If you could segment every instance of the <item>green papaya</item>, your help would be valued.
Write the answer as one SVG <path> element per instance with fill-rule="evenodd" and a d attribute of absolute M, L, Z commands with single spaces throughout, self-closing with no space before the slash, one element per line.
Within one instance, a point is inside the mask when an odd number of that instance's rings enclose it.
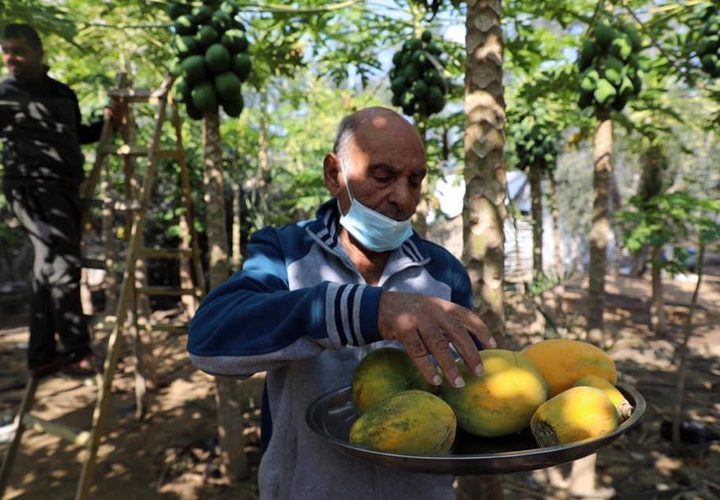
<path fill-rule="evenodd" d="M 595 37 L 600 48 L 607 50 L 610 46 L 612 42 L 617 36 L 617 31 L 607 24 L 603 22 L 598 22 L 595 27 Z"/>
<path fill-rule="evenodd" d="M 241 81 L 233 72 L 228 71 L 215 77 L 214 82 L 214 87 L 218 96 L 224 101 L 234 101 L 241 92 Z"/>
<path fill-rule="evenodd" d="M 614 85 L 619 86 L 624 76 L 623 70 L 625 65 L 618 59 L 612 56 L 606 58 L 605 69 L 603 73 L 604 78 Z"/>
<path fill-rule="evenodd" d="M 594 97 L 593 95 L 593 91 L 581 91 L 580 96 L 578 102 L 579 107 L 582 109 L 592 105 Z"/>
<path fill-rule="evenodd" d="M 621 61 L 627 61 L 633 51 L 631 43 L 628 36 L 619 36 L 612 41 L 609 51 L 611 55 L 612 55 Z"/>
<path fill-rule="evenodd" d="M 172 20 L 176 20 L 179 16 L 190 14 L 192 9 L 189 5 L 183 3 L 175 2 L 169 2 L 167 6 L 167 12 L 169 16 Z"/>
<path fill-rule="evenodd" d="M 205 53 L 205 61 L 209 69 L 215 74 L 219 74 L 224 72 L 230 67 L 231 59 L 230 53 L 224 45 L 217 43 L 209 46 Z"/>
<path fill-rule="evenodd" d="M 580 86 L 581 90 L 588 91 L 594 90 L 599 79 L 599 72 L 592 67 L 584 72 L 581 76 Z"/>
<path fill-rule="evenodd" d="M 181 36 L 175 37 L 174 44 L 175 49 L 181 59 L 183 59 L 187 56 L 200 53 L 203 50 L 200 44 L 194 37 L 190 35 L 185 35 Z"/>
<path fill-rule="evenodd" d="M 426 43 L 430 43 L 432 39 L 432 35 L 431 31 L 427 30 L 424 30 L 421 36 L 422 41 Z"/>
<path fill-rule="evenodd" d="M 411 91 L 418 101 L 422 101 L 428 94 L 428 86 L 421 80 L 416 80 L 411 87 Z"/>
<path fill-rule="evenodd" d="M 200 5 L 202 6 L 195 7 L 192 12 L 193 19 L 196 25 L 201 25 L 210 21 L 213 11 L 209 6 L 205 5 Z"/>
<path fill-rule="evenodd" d="M 182 15 L 175 19 L 174 25 L 175 31 L 179 35 L 193 35 L 196 33 L 197 29 L 190 16 L 186 15 Z"/>
<path fill-rule="evenodd" d="M 192 103 L 201 112 L 205 113 L 213 111 L 218 106 L 217 96 L 212 83 L 206 81 L 198 84 L 191 90 Z"/>
<path fill-rule="evenodd" d="M 232 29 L 226 31 L 221 38 L 221 42 L 232 54 L 246 51 L 248 47 L 248 42 L 245 37 L 244 32 L 238 29 Z"/>
<path fill-rule="evenodd" d="M 583 43 L 579 58 L 579 69 L 583 71 L 589 68 L 592 64 L 593 60 L 597 54 L 597 46 L 592 39 L 586 39 Z"/>
<path fill-rule="evenodd" d="M 190 85 L 200 82 L 205 78 L 207 73 L 204 56 L 200 55 L 193 55 L 184 59 L 181 63 L 182 70 L 186 80 Z"/>
<path fill-rule="evenodd" d="M 608 105 L 615 96 L 617 92 L 615 88 L 608 80 L 604 79 L 600 79 L 593 93 L 593 95 L 596 101 L 600 106 L 604 106 Z"/>
<path fill-rule="evenodd" d="M 244 101 L 241 93 L 238 93 L 235 99 L 230 101 L 222 101 L 222 107 L 226 114 L 234 118 L 239 117 L 242 112 L 244 108 Z"/>
<path fill-rule="evenodd" d="M 246 54 L 235 54 L 232 59 L 231 67 L 233 71 L 241 81 L 246 81 L 250 74 L 252 69 L 252 63 L 250 57 Z"/>
<path fill-rule="evenodd" d="M 230 14 L 222 10 L 216 10 L 212 15 L 211 22 L 214 28 L 219 32 L 223 32 L 231 27 L 232 22 L 232 18 Z"/>
<path fill-rule="evenodd" d="M 204 115 L 202 111 L 198 110 L 193 104 L 191 99 L 185 102 L 185 108 L 187 113 L 190 118 L 194 120 L 198 120 L 202 119 Z"/>
<path fill-rule="evenodd" d="M 402 92 L 405 88 L 405 79 L 401 76 L 400 76 L 391 80 L 391 89 L 394 94 L 401 94 Z"/>
<path fill-rule="evenodd" d="M 208 47 L 217 41 L 219 37 L 218 33 L 213 27 L 209 25 L 205 25 L 200 28 L 196 36 L 197 39 L 203 47 Z"/>

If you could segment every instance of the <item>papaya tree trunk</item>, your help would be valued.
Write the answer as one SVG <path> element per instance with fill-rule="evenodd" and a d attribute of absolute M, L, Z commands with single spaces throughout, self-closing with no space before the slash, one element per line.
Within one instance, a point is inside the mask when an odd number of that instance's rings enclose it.
<path fill-rule="evenodd" d="M 427 221 L 429 210 L 431 193 L 429 176 L 426 176 L 422 184 L 420 201 L 413 217 L 413 227 L 416 233 L 422 237 L 426 237 L 428 228 Z M 426 121 L 420 117 L 416 117 L 417 129 L 425 148 L 426 148 Z"/>
<path fill-rule="evenodd" d="M 501 0 L 469 0 L 467 4 L 466 41 L 467 63 L 466 74 L 465 111 L 467 118 L 465 136 L 465 166 L 464 175 L 466 186 L 463 213 L 463 237 L 464 243 L 463 258 L 472 282 L 476 304 L 483 319 L 491 330 L 499 344 L 503 344 L 504 328 L 503 295 L 504 263 L 504 246 L 503 223 L 505 216 L 506 177 L 504 167 L 504 147 L 505 105 L 502 78 L 503 44 L 500 20 Z"/>
<path fill-rule="evenodd" d="M 557 278 L 559 283 L 556 289 L 555 298 L 555 313 L 558 318 L 562 312 L 565 289 L 564 283 L 565 277 L 565 271 L 562 241 L 562 237 L 560 233 L 559 214 L 559 205 L 557 191 L 557 186 L 554 169 L 549 172 L 550 198 L 551 212 L 553 232 L 553 244 L 555 261 L 554 265 Z"/>
<path fill-rule="evenodd" d="M 697 271 L 697 281 L 691 299 L 689 311 L 684 323 L 682 343 L 679 348 L 679 365 L 676 378 L 677 382 L 672 411 L 672 441 L 674 449 L 678 452 L 681 448 L 680 433 L 683 415 L 684 393 L 689 341 L 693 331 L 693 325 L 692 321 L 697 306 L 699 291 L 701 287 L 704 269 L 705 249 L 706 251 L 705 242 L 701 239 L 698 252 Z"/>
<path fill-rule="evenodd" d="M 504 242 L 503 227 L 505 212 L 506 177 L 504 167 L 504 147 L 505 107 L 502 77 L 503 45 L 501 22 L 502 0 L 467 0 L 466 40 L 465 110 L 466 116 L 464 177 L 466 185 L 463 213 L 463 258 L 471 280 L 476 307 L 481 317 L 489 328 L 500 346 L 504 345 L 504 318 L 503 293 L 504 271 Z M 457 498 L 503 499 L 502 475 L 488 476 L 461 476 L 457 483 Z"/>
<path fill-rule="evenodd" d="M 222 148 L 219 128 L 220 124 L 218 111 L 205 114 L 203 122 L 205 202 L 207 216 L 206 223 L 209 254 L 209 291 L 225 282 L 229 276 L 228 253 L 222 160 Z M 216 377 L 216 401 L 218 408 L 218 427 L 223 473 L 231 482 L 238 482 L 247 475 L 247 458 L 244 451 L 242 408 L 239 400 L 236 380 L 228 377 Z"/>
<path fill-rule="evenodd" d="M 531 192 L 531 211 L 532 223 L 533 245 L 533 276 L 537 277 L 543 274 L 543 211 L 541 181 L 541 169 L 537 166 L 531 165 L 529 168 L 529 180 Z"/>
<path fill-rule="evenodd" d="M 603 332 L 604 326 L 603 316 L 605 301 L 605 282 L 607 262 L 607 250 L 609 231 L 609 179 L 612 168 L 611 156 L 612 150 L 612 123 L 609 116 L 609 112 L 605 110 L 599 110 L 597 114 L 597 127 L 595 135 L 592 220 L 590 234 L 590 258 L 588 300 L 588 340 L 597 345 L 602 345 L 604 338 Z"/>
<path fill-rule="evenodd" d="M 664 333 L 667 329 L 666 318 L 664 308 L 663 289 L 661 259 L 661 247 L 657 246 L 653 246 L 651 250 L 652 276 L 652 295 L 650 309 L 650 315 L 652 331 L 658 335 Z"/>

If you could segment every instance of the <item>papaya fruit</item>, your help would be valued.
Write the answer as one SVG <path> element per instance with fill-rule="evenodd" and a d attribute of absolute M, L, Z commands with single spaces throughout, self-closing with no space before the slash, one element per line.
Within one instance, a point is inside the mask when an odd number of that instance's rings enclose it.
<path fill-rule="evenodd" d="M 593 40 L 588 39 L 583 42 L 579 58 L 579 67 L 581 71 L 588 69 L 592 64 L 593 60 L 597 54 L 597 46 Z"/>
<path fill-rule="evenodd" d="M 252 69 L 252 63 L 250 57 L 246 54 L 240 54 L 235 54 L 232 58 L 231 66 L 233 71 L 241 81 L 246 81 L 250 74 Z"/>
<path fill-rule="evenodd" d="M 455 388 L 443 383 L 441 395 L 455 411 L 459 427 L 465 431 L 474 435 L 485 437 L 503 436 L 518 432 L 527 427 L 534 412 L 548 398 L 548 387 L 540 373 L 530 361 L 518 352 L 501 349 L 480 350 L 485 373 L 479 377 L 471 374 L 461 359 L 457 363 L 466 385 L 460 388 Z"/>
<path fill-rule="evenodd" d="M 197 33 L 196 38 L 200 44 L 204 47 L 208 47 L 213 44 L 218 40 L 219 36 L 217 31 L 213 27 L 209 25 L 205 25 L 200 28 Z"/>
<path fill-rule="evenodd" d="M 192 103 L 198 110 L 204 113 L 212 111 L 216 108 L 218 103 L 217 96 L 212 83 L 205 81 L 195 86 L 191 91 Z"/>
<path fill-rule="evenodd" d="M 226 114 L 231 117 L 235 118 L 239 117 L 242 112 L 244 108 L 244 102 L 241 92 L 234 99 L 229 101 L 222 101 L 222 107 Z"/>
<path fill-rule="evenodd" d="M 216 76 L 214 80 L 214 87 L 217 94 L 222 100 L 229 101 L 234 101 L 241 92 L 241 81 L 232 71 L 227 71 Z"/>
<path fill-rule="evenodd" d="M 595 27 L 595 37 L 599 46 L 603 49 L 608 50 L 612 42 L 618 35 L 615 29 L 603 22 L 599 22 Z"/>
<path fill-rule="evenodd" d="M 352 401 L 358 413 L 363 414 L 393 394 L 399 392 L 412 389 L 433 392 L 439 390 L 426 382 L 405 351 L 395 348 L 385 347 L 371 351 L 365 356 L 354 370 L 352 384 Z"/>
<path fill-rule="evenodd" d="M 603 350 L 589 343 L 568 339 L 547 339 L 528 346 L 520 352 L 533 363 L 549 386 L 550 396 L 554 396 L 573 386 L 577 380 L 586 375 L 596 375 L 605 379 L 614 385 L 617 381 L 617 371 L 614 361 Z"/>
<path fill-rule="evenodd" d="M 197 28 L 189 15 L 181 15 L 174 20 L 174 26 L 175 30 L 178 35 L 195 35 Z"/>
<path fill-rule="evenodd" d="M 203 80 L 207 73 L 204 56 L 200 55 L 193 55 L 184 59 L 181 63 L 181 67 L 186 80 L 191 85 L 199 82 Z"/>
<path fill-rule="evenodd" d="M 588 386 L 597 388 L 603 390 L 614 406 L 617 412 L 621 422 L 625 420 L 631 416 L 633 409 L 632 405 L 616 387 L 605 379 L 594 375 L 587 375 L 580 378 L 573 386 Z"/>
<path fill-rule="evenodd" d="M 231 57 L 229 52 L 221 43 L 215 43 L 209 47 L 205 52 L 205 61 L 209 69 L 215 74 L 219 74 L 225 71 L 230 67 Z"/>
<path fill-rule="evenodd" d="M 530 429 L 538 445 L 542 447 L 567 444 L 586 439 L 598 437 L 613 431 L 618 425 L 619 418 L 614 406 L 604 391 L 595 387 L 585 386 L 571 388 L 551 398 L 537 408 L 530 421 Z"/>
<path fill-rule="evenodd" d="M 617 92 L 613 85 L 609 81 L 605 79 L 600 79 L 593 94 L 596 101 L 600 106 L 604 106 L 606 107 L 610 105 Z"/>
<path fill-rule="evenodd" d="M 457 421 L 452 409 L 441 398 L 428 392 L 416 390 L 397 392 L 360 416 L 351 426 L 349 438 L 349 442 L 371 449 L 388 452 L 417 455 L 438 455 L 447 453 L 455 438 Z"/>

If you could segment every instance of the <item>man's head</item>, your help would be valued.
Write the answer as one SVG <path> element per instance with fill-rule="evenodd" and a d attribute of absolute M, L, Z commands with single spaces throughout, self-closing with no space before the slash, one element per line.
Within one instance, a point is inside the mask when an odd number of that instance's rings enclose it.
<path fill-rule="evenodd" d="M 26 24 L 7 24 L 4 28 L 0 42 L 3 63 L 13 77 L 22 80 L 37 80 L 44 74 L 43 57 L 44 53 L 41 39 L 34 28 Z"/>
<path fill-rule="evenodd" d="M 324 158 L 324 176 L 326 185 L 331 194 L 338 198 L 343 214 L 349 210 L 350 200 L 342 171 L 344 167 L 349 189 L 353 197 L 367 207 L 396 220 L 406 220 L 414 214 L 420 198 L 422 181 L 426 173 L 426 163 L 424 145 L 417 132 L 411 124 L 393 110 L 380 107 L 371 107 L 359 111 L 343 119 L 340 124 L 333 151 Z"/>

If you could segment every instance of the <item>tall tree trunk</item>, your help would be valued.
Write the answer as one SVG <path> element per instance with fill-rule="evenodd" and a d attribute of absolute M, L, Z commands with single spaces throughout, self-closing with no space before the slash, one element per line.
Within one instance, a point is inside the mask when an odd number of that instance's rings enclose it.
<path fill-rule="evenodd" d="M 557 191 L 557 185 L 555 177 L 555 168 L 549 172 L 550 188 L 550 199 L 553 233 L 553 243 L 555 262 L 554 266 L 558 281 L 555 294 L 555 314 L 558 318 L 562 312 L 565 289 L 565 271 L 562 238 L 560 233 L 559 214 L 559 205 Z"/>
<path fill-rule="evenodd" d="M 413 217 L 413 228 L 422 238 L 426 237 L 428 228 L 427 221 L 429 210 L 431 193 L 432 191 L 430 187 L 431 182 L 427 175 L 422 184 L 421 197 L 415 213 Z M 417 129 L 425 148 L 427 147 L 426 142 L 426 120 L 420 117 L 416 117 Z"/>
<path fill-rule="evenodd" d="M 650 313 L 651 327 L 653 332 L 658 335 L 664 333 L 667 329 L 667 324 L 664 307 L 661 257 L 662 248 L 658 246 L 653 246 L 651 250 L 652 294 L 650 308 Z"/>
<path fill-rule="evenodd" d="M 505 214 L 506 177 L 504 167 L 504 147 L 505 105 L 502 79 L 503 49 L 501 22 L 502 0 L 467 0 L 466 47 L 465 110 L 467 118 L 465 136 L 465 166 L 464 175 L 466 186 L 463 213 L 463 258 L 470 276 L 479 312 L 500 346 L 504 344 L 503 285 L 504 277 L 504 244 L 503 225 Z M 491 476 L 463 476 L 459 478 L 457 488 L 458 498 L 502 499 L 502 475 Z"/>
<path fill-rule="evenodd" d="M 543 271 L 543 211 L 541 181 L 541 168 L 532 164 L 529 168 L 529 180 L 531 191 L 531 211 L 532 223 L 533 245 L 533 274 L 534 278 L 542 275 Z"/>
<path fill-rule="evenodd" d="M 684 391 L 687 373 L 688 344 L 693 331 L 693 317 L 697 307 L 699 291 L 701 287 L 704 270 L 704 264 L 706 244 L 701 238 L 699 248 L 697 266 L 697 281 L 691 299 L 689 311 L 684 323 L 682 343 L 679 348 L 679 364 L 677 372 L 677 382 L 672 410 L 672 438 L 673 446 L 677 452 L 683 447 L 680 438 L 680 431 L 682 423 L 684 395 Z"/>
<path fill-rule="evenodd" d="M 588 340 L 597 345 L 602 345 L 604 338 L 603 332 L 604 326 L 603 318 L 605 299 L 605 281 L 607 262 L 607 249 L 609 230 L 609 179 L 612 168 L 611 158 L 612 148 L 612 124 L 608 111 L 599 110 L 597 114 L 597 127 L 595 137 L 593 191 L 592 224 L 590 234 L 590 257 L 588 303 Z"/>
<path fill-rule="evenodd" d="M 661 146 L 654 142 L 648 149 L 644 151 L 640 158 L 642 168 L 641 179 L 638 189 L 638 195 L 645 203 L 663 192 L 663 175 L 666 165 L 666 157 Z M 656 334 L 661 334 L 666 331 L 666 318 L 664 312 L 663 288 L 661 266 L 661 247 L 655 246 L 650 249 L 652 292 L 650 307 L 650 321 L 652 331 Z M 647 251 L 639 253 L 638 258 L 647 259 Z"/>
<path fill-rule="evenodd" d="M 209 289 L 211 290 L 226 281 L 229 275 L 228 254 L 222 161 L 222 149 L 219 127 L 220 123 L 218 111 L 205 114 L 203 122 L 204 158 L 204 174 L 207 236 L 209 251 Z M 218 426 L 223 472 L 230 481 L 237 482 L 247 475 L 247 459 L 244 449 L 242 407 L 239 400 L 236 380 L 228 377 L 216 377 L 217 392 L 216 401 L 218 408 Z"/>

